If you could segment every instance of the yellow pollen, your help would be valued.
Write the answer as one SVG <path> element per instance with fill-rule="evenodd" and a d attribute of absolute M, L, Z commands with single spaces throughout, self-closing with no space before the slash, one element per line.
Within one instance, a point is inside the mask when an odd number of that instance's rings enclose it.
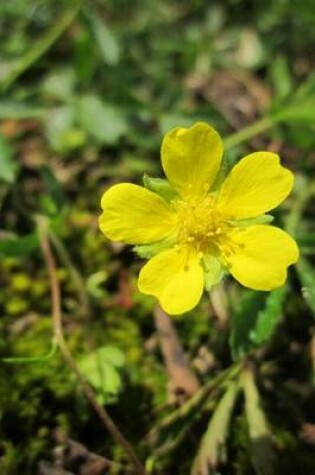
<path fill-rule="evenodd" d="M 214 199 L 209 195 L 204 198 L 192 199 L 185 201 L 176 201 L 172 203 L 177 212 L 178 220 L 178 224 L 177 241 L 180 245 L 185 244 L 193 245 L 198 252 L 207 252 L 211 246 L 216 246 L 223 254 L 230 250 L 231 246 L 229 242 L 229 233 L 233 230 L 233 226 L 222 216 L 220 212 L 216 209 Z"/>

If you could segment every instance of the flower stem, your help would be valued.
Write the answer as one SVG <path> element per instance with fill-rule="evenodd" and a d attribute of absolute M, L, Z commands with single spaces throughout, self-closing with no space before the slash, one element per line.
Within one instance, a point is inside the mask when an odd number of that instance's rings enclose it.
<path fill-rule="evenodd" d="M 272 127 L 276 122 L 280 121 L 280 117 L 275 116 L 271 117 L 269 116 L 258 120 L 252 124 L 248 126 L 243 128 L 227 137 L 224 141 L 225 149 L 228 149 L 243 142 L 248 140 L 254 136 L 259 134 Z"/>
<path fill-rule="evenodd" d="M 57 274 L 57 270 L 49 239 L 48 228 L 48 224 L 45 218 L 39 217 L 37 220 L 41 246 L 44 258 L 48 269 L 50 280 L 52 300 L 52 312 L 54 332 L 54 337 L 63 356 L 66 362 L 77 378 L 83 392 L 98 415 L 103 424 L 115 440 L 124 450 L 127 457 L 138 475 L 146 475 L 146 472 L 137 456 L 129 443 L 125 438 L 109 415 L 104 407 L 99 404 L 92 389 L 81 372 L 66 343 L 64 336 L 62 323 L 61 302 L 60 289 Z"/>

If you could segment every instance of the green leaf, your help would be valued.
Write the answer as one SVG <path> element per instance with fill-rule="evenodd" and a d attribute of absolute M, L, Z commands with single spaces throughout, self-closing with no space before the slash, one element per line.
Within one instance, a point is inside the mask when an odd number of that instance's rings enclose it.
<path fill-rule="evenodd" d="M 82 146 L 86 140 L 86 133 L 76 125 L 76 111 L 73 105 L 67 105 L 53 108 L 50 113 L 46 115 L 45 128 L 45 132 L 52 148 L 60 153 L 70 151 Z"/>
<path fill-rule="evenodd" d="M 306 246 L 313 247 L 315 251 L 315 232 L 304 232 L 302 233 L 297 235 L 296 238 L 298 242 L 299 246 L 303 246 L 308 247 Z"/>
<path fill-rule="evenodd" d="M 298 103 L 288 107 L 278 114 L 276 113 L 277 120 L 285 121 L 300 122 L 314 124 L 315 116 L 315 100 L 313 97 L 308 99 L 305 103 Z"/>
<path fill-rule="evenodd" d="M 179 445 L 187 435 L 193 425 L 203 414 L 205 410 L 207 411 L 214 406 L 217 396 L 217 389 L 228 380 L 235 377 L 239 372 L 239 366 L 233 366 L 222 372 L 215 378 L 207 382 L 187 401 L 181 406 L 165 417 L 161 419 L 157 426 L 150 431 L 148 438 L 155 454 L 160 456 L 169 452 Z"/>
<path fill-rule="evenodd" d="M 11 184 L 15 181 L 16 176 L 18 169 L 17 163 L 14 158 L 13 150 L 8 141 L 0 133 L 0 180 L 4 181 Z"/>
<path fill-rule="evenodd" d="M 157 426 L 152 429 L 149 434 L 148 439 L 155 453 L 160 455 L 164 455 L 172 450 L 179 445 L 188 433 L 193 424 L 200 418 L 207 399 L 207 394 L 202 394 L 199 392 L 180 407 L 175 410 L 170 414 L 163 418 L 158 422 Z"/>
<path fill-rule="evenodd" d="M 228 387 L 218 404 L 213 414 L 207 429 L 203 437 L 196 459 L 195 459 L 192 471 L 192 475 L 201 475 L 209 473 L 209 470 L 217 468 L 220 463 L 226 462 L 226 450 L 225 446 L 228 433 L 231 416 L 234 408 L 239 387 L 237 382 L 234 381 L 229 383 Z"/>
<path fill-rule="evenodd" d="M 13 101 L 0 101 L 0 119 L 11 119 L 15 120 L 28 119 L 34 118 L 35 119 L 41 119 L 45 117 L 48 113 L 48 109 L 31 104 Z"/>
<path fill-rule="evenodd" d="M 55 214 L 61 210 L 65 200 L 64 197 L 62 188 L 60 182 L 58 181 L 51 168 L 46 165 L 41 165 L 39 169 L 40 174 L 46 186 L 46 198 L 48 194 L 54 206 L 55 210 Z"/>
<path fill-rule="evenodd" d="M 103 102 L 100 98 L 94 95 L 85 95 L 80 98 L 78 102 L 78 119 L 83 127 L 94 139 L 100 143 L 104 143 L 113 145 L 117 143 L 121 136 L 126 134 L 128 130 L 128 123 L 124 114 L 121 110 L 114 106 Z"/>
<path fill-rule="evenodd" d="M 76 80 L 75 71 L 72 67 L 65 67 L 63 68 L 55 69 L 46 76 L 42 84 L 42 89 L 43 93 L 49 96 L 63 101 L 68 102 L 72 99 L 74 92 L 75 84 Z"/>
<path fill-rule="evenodd" d="M 38 249 L 39 245 L 39 239 L 37 233 L 33 233 L 22 237 L 15 237 L 3 239 L 0 239 L 0 256 L 5 257 L 24 257 L 30 254 L 34 251 Z"/>
<path fill-rule="evenodd" d="M 260 397 L 257 389 L 252 370 L 249 368 L 244 368 L 242 375 L 241 380 L 245 396 L 245 410 L 249 431 L 251 455 L 253 465 L 257 474 L 262 475 L 270 475 L 274 474 L 274 456 L 275 456 L 267 420 L 260 401 Z"/>
<path fill-rule="evenodd" d="M 265 308 L 258 313 L 258 315 L 255 328 L 250 332 L 250 338 L 255 344 L 259 345 L 264 343 L 270 338 L 282 315 L 282 309 L 287 289 L 286 286 L 284 286 L 271 292 L 268 296 L 266 300 Z"/>
<path fill-rule="evenodd" d="M 104 346 L 96 350 L 82 359 L 79 364 L 81 370 L 88 381 L 96 389 L 98 400 L 103 404 L 115 401 L 117 396 L 123 387 L 119 370 L 125 365 L 125 359 L 124 355 L 119 348 L 112 346 Z"/>
<path fill-rule="evenodd" d="M 229 58 L 230 61 L 236 64 L 239 68 L 254 69 L 263 64 L 264 58 L 266 54 L 264 44 L 260 36 L 256 30 L 252 28 L 237 28 L 230 30 L 227 35 L 233 45 L 233 52 Z"/>
<path fill-rule="evenodd" d="M 277 102 L 281 102 L 291 93 L 293 88 L 292 79 L 287 58 L 283 56 L 279 56 L 272 62 L 270 70 L 271 74 L 272 83 L 275 91 L 275 95 Z"/>
<path fill-rule="evenodd" d="M 120 47 L 116 37 L 112 32 L 108 26 L 103 21 L 100 16 L 93 11 L 89 8 L 84 12 L 93 37 L 98 46 L 102 56 L 105 62 L 110 65 L 117 65 L 120 59 Z"/>
<path fill-rule="evenodd" d="M 307 260 L 301 258 L 296 266 L 298 274 L 302 284 L 302 290 L 303 296 L 311 309 L 315 318 L 315 273 L 314 269 L 311 265 Z"/>
<path fill-rule="evenodd" d="M 244 356 L 256 346 L 265 343 L 271 336 L 282 315 L 282 307 L 286 291 L 286 286 L 268 293 L 259 291 L 247 291 L 242 298 L 232 317 L 230 337 L 229 341 L 234 361 Z"/>
<path fill-rule="evenodd" d="M 298 88 L 294 95 L 294 100 L 302 102 L 301 101 L 310 97 L 310 96 L 314 96 L 315 92 L 315 72 L 310 73 L 306 78 Z"/>
<path fill-rule="evenodd" d="M 105 290 L 104 289 L 104 283 L 107 279 L 108 278 L 108 274 L 105 270 L 101 270 L 97 272 L 92 274 L 87 278 L 86 283 L 86 288 L 89 294 L 96 298 L 105 298 L 107 294 Z"/>
<path fill-rule="evenodd" d="M 156 178 L 152 178 L 147 174 L 145 173 L 143 177 L 143 181 L 145 188 L 157 194 L 167 201 L 171 201 L 173 199 L 177 196 L 178 196 L 176 191 L 172 188 L 169 182 L 165 179 Z"/>
<path fill-rule="evenodd" d="M 255 328 L 258 315 L 258 312 L 264 308 L 264 304 L 266 300 L 267 295 L 265 292 L 251 291 L 245 291 L 240 302 L 235 310 L 234 314 L 231 321 L 231 329 L 229 343 L 234 361 L 240 358 L 254 348 L 254 344 L 250 337 L 251 333 Z"/>

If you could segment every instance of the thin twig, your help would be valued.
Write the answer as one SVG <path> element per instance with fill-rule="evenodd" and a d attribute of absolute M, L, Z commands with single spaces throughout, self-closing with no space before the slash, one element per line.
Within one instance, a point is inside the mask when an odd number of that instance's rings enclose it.
<path fill-rule="evenodd" d="M 68 252 L 67 251 L 66 247 L 56 234 L 51 230 L 49 230 L 49 237 L 60 259 L 68 270 L 73 282 L 77 292 L 77 296 L 79 301 L 77 310 L 79 315 L 84 317 L 89 315 L 89 300 L 85 285 L 84 279 L 83 278 L 73 262 Z"/>
<path fill-rule="evenodd" d="M 222 283 L 213 287 L 209 293 L 210 301 L 212 308 L 217 319 L 221 330 L 226 329 L 228 325 L 229 319 L 228 311 L 227 309 L 228 305 L 227 301 L 227 297 L 224 289 Z"/>
<path fill-rule="evenodd" d="M 103 406 L 99 404 L 92 389 L 81 372 L 68 347 L 64 338 L 62 320 L 60 290 L 57 274 L 55 260 L 52 252 L 48 234 L 47 223 L 44 219 L 38 217 L 38 226 L 41 246 L 45 261 L 49 272 L 51 288 L 52 304 L 52 312 L 54 332 L 54 337 L 65 360 L 75 375 L 76 375 L 83 392 L 98 415 L 103 424 L 115 440 L 124 450 L 127 457 L 138 475 L 146 475 L 146 472 L 137 456 L 129 443 L 122 434 Z"/>

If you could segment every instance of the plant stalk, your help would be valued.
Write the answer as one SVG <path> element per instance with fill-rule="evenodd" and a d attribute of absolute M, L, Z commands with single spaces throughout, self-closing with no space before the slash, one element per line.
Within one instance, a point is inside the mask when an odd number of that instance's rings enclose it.
<path fill-rule="evenodd" d="M 224 145 L 226 150 L 231 148 L 259 134 L 272 127 L 276 122 L 280 121 L 280 116 L 278 119 L 275 115 L 274 117 L 266 117 L 262 118 L 251 124 L 232 134 L 225 139 L 224 140 Z"/>
<path fill-rule="evenodd" d="M 60 288 L 57 275 L 57 270 L 49 239 L 48 226 L 46 220 L 42 218 L 38 218 L 38 227 L 41 247 L 48 270 L 50 279 L 52 302 L 52 312 L 54 333 L 54 337 L 63 356 L 66 362 L 72 371 L 76 376 L 84 394 L 99 417 L 103 424 L 114 439 L 123 449 L 127 457 L 138 475 L 146 475 L 146 472 L 137 456 L 129 443 L 125 438 L 109 415 L 105 408 L 98 403 L 94 392 L 81 372 L 67 345 L 64 336 L 62 322 L 61 303 Z"/>

